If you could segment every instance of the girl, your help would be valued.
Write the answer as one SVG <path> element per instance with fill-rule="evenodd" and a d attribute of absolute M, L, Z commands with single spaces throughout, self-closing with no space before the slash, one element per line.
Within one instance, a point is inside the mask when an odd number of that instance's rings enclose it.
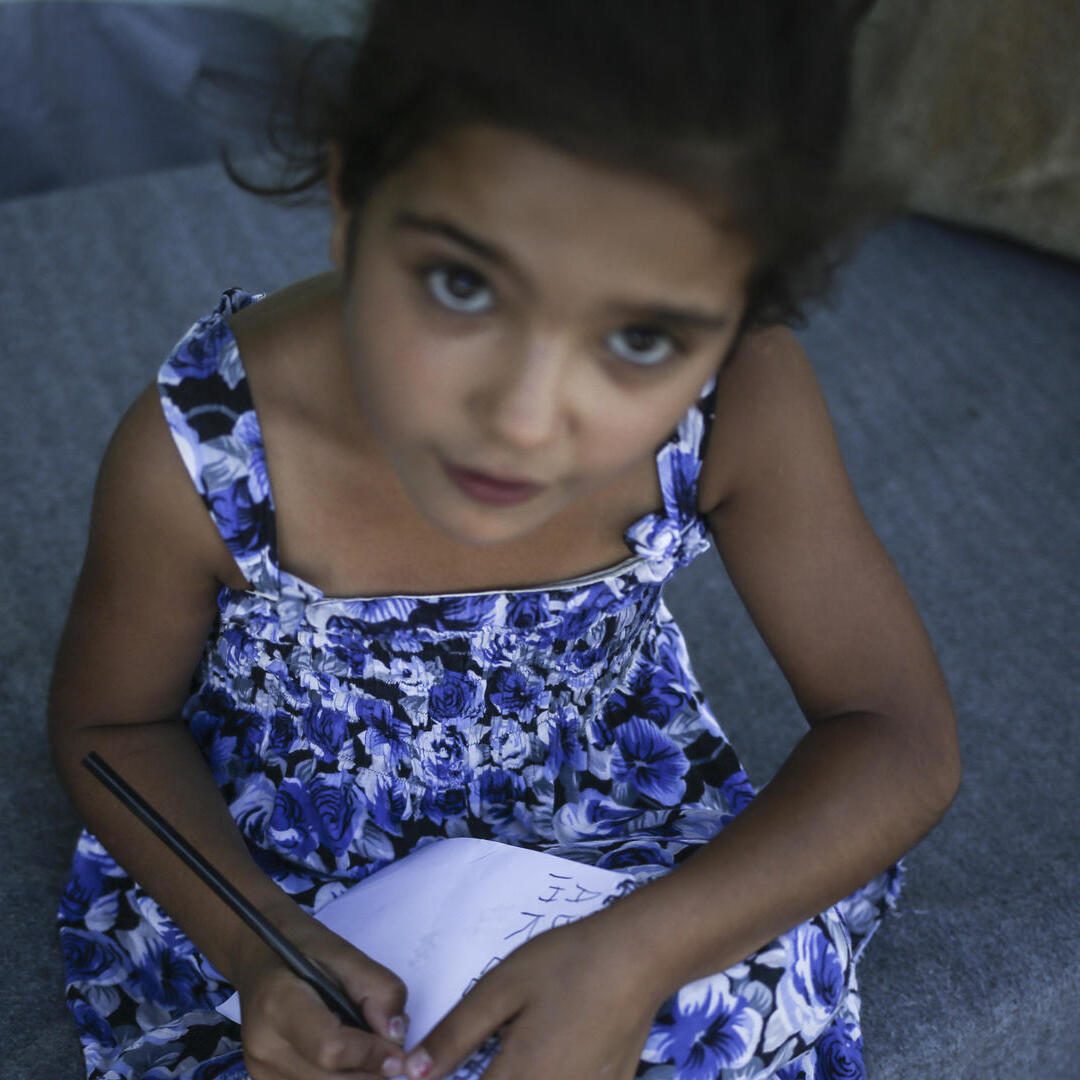
<path fill-rule="evenodd" d="M 57 768 L 87 821 L 60 913 L 72 1008 L 94 1078 L 486 1077 L 490 1080 L 861 1076 L 855 958 L 898 890 L 896 859 L 941 817 L 957 788 L 959 765 L 949 699 L 919 617 L 853 498 L 814 376 L 791 334 L 781 327 L 816 286 L 813 268 L 854 217 L 840 156 L 853 15 L 836 3 L 627 0 L 390 0 L 374 5 L 344 96 L 316 115 L 312 156 L 294 191 L 326 178 L 332 201 L 332 271 L 261 300 L 232 289 L 183 338 L 115 432 L 99 476 L 87 553 L 57 661 L 49 715 Z M 482 836 L 635 873 L 641 887 L 595 915 L 536 937 L 497 966 L 407 1055 L 407 1005 L 401 980 L 322 928 L 310 914 L 356 881 L 442 836 Z M 660 589 L 676 570 L 706 549 L 709 535 L 811 725 L 771 784 L 756 796 L 702 696 Z M 78 765 L 93 748 L 129 778 L 362 1007 L 373 1033 L 346 1027 Z M 242 1030 L 213 1011 L 235 986 L 243 1004 Z"/>

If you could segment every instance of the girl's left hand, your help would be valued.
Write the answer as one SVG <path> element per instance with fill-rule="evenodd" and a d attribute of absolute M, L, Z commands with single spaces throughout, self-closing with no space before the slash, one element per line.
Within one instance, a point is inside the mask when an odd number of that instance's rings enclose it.
<path fill-rule="evenodd" d="M 499 1032 L 501 1048 L 486 1071 L 483 1080 L 604 1080 L 632 1080 L 660 1001 L 648 991 L 642 965 L 633 961 L 634 949 L 613 947 L 594 915 L 538 935 L 512 953 L 485 976 L 406 1058 L 406 1075 L 412 1080 L 442 1080 L 493 1033 Z"/>

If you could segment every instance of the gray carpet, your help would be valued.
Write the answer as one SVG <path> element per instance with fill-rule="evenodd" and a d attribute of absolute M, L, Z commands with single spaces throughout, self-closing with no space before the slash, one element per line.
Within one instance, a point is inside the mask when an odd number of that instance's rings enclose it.
<path fill-rule="evenodd" d="M 875 234 L 845 275 L 838 305 L 817 315 L 804 336 L 821 374 L 851 471 L 866 509 L 921 605 L 954 692 L 967 768 L 961 794 L 947 818 L 910 856 L 902 908 L 871 946 L 861 967 L 868 1071 L 872 1080 L 1073 1078 L 1080 1066 L 1080 831 L 1077 636 L 1080 428 L 1080 269 L 997 241 L 908 219 Z M 49 666 L 81 553 L 95 465 L 119 415 L 178 336 L 230 285 L 265 291 L 326 266 L 324 224 L 319 211 L 282 211 L 233 190 L 213 166 L 201 166 L 0 203 L 0 579 L 7 629 L 0 639 L 0 728 L 4 747 L 0 810 L 8 868 L 0 879 L 4 971 L 0 984 L 1 1078 L 81 1077 L 81 1058 L 62 1001 L 60 964 L 51 921 L 77 824 L 48 767 L 42 708 Z M 671 586 L 668 599 L 687 629 L 699 676 L 756 782 L 765 781 L 803 727 L 785 686 L 727 585 L 715 555 L 706 553 Z"/>

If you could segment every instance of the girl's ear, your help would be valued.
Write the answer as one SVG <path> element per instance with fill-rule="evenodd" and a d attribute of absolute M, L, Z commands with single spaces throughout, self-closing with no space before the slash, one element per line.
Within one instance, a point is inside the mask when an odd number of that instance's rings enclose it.
<path fill-rule="evenodd" d="M 327 184 L 331 203 L 332 223 L 330 238 L 330 255 L 334 266 L 343 273 L 346 268 L 348 245 L 347 241 L 350 225 L 351 215 L 342 198 L 340 185 L 343 157 L 340 145 L 335 141 L 330 141 L 327 147 Z"/>

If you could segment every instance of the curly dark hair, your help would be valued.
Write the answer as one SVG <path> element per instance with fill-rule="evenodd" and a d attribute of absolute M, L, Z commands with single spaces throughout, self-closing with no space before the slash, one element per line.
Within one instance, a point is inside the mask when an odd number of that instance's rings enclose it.
<path fill-rule="evenodd" d="M 583 157 L 653 175 L 698 198 L 710 215 L 746 234 L 758 256 L 748 287 L 744 327 L 804 320 L 804 304 L 824 294 L 835 268 L 865 225 L 884 209 L 881 186 L 858 178 L 846 152 L 851 58 L 857 24 L 872 0 L 521 0 L 368 0 L 365 31 L 354 41 L 321 41 L 308 54 L 288 108 L 277 112 L 270 128 L 273 145 L 283 155 L 288 170 L 275 185 L 258 184 L 229 170 L 238 184 L 262 194 L 287 195 L 310 191 L 327 178 L 330 145 L 340 149 L 339 196 L 348 207 L 360 210 L 373 187 L 433 136 L 456 125 L 483 122 L 524 130 Z"/>

